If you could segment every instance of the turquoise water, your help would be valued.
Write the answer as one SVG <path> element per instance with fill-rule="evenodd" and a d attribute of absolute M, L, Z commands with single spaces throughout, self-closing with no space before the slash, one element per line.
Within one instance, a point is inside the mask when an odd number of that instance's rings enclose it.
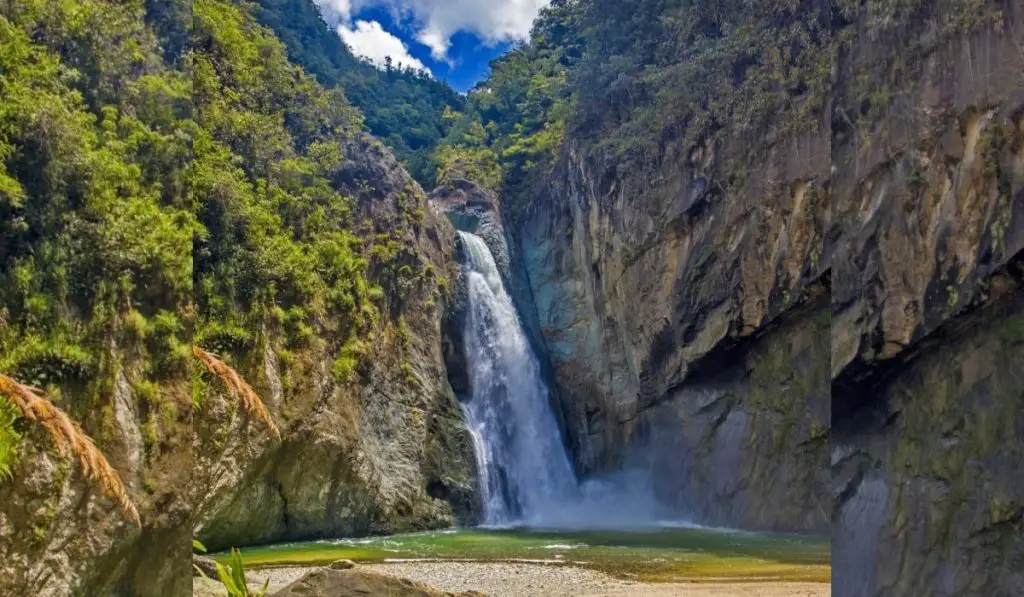
<path fill-rule="evenodd" d="M 323 564 L 339 559 L 367 562 L 413 559 L 489 561 L 532 560 L 597 569 L 619 577 L 658 582 L 734 579 L 797 580 L 828 582 L 830 578 L 828 539 L 790 535 L 754 533 L 695 527 L 691 528 L 667 528 L 645 531 L 578 531 L 459 529 L 390 536 L 288 543 L 241 549 L 243 559 L 249 567 Z M 219 559 L 227 554 L 214 554 Z"/>

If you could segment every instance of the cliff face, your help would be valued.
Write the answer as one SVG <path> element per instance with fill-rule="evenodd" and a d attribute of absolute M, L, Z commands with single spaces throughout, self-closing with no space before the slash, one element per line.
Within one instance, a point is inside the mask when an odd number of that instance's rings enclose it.
<path fill-rule="evenodd" d="M 896 28 L 878 28 L 865 16 L 851 25 L 858 33 L 838 56 L 839 77 L 834 110 L 831 220 L 824 257 L 833 269 L 832 388 L 834 435 L 831 450 L 834 491 L 833 563 L 837 596 L 898 595 L 1009 595 L 1019 590 L 1024 493 L 1018 479 L 1024 457 L 1017 448 L 1024 394 L 1019 374 L 1021 293 L 1019 256 L 1024 244 L 1024 88 L 1020 84 L 1024 63 L 1019 44 L 1024 35 L 1024 13 L 1018 2 L 987 2 L 976 10 L 947 10 Z M 902 55 L 881 56 L 890 47 L 907 47 Z M 863 90 L 867 80 L 875 90 L 870 96 Z"/>
<path fill-rule="evenodd" d="M 842 596 L 895 595 L 1013 595 L 1024 581 L 1020 562 L 1024 555 L 1024 487 L 1019 470 L 1024 454 L 1018 439 L 1024 427 L 1024 382 L 1019 367 L 1024 358 L 1024 270 L 1019 262 L 992 278 L 991 304 L 948 322 L 914 348 L 915 356 L 897 357 L 884 379 L 861 386 L 862 395 L 873 397 L 871 404 L 835 422 L 831 451 L 835 501 L 833 543 L 834 594 Z"/>
<path fill-rule="evenodd" d="M 188 335 L 193 307 L 191 256 L 192 226 L 186 183 L 190 145 L 186 129 L 191 107 L 182 49 L 165 36 L 170 19 L 148 12 L 142 0 L 112 3 L 84 0 L 71 3 L 7 2 L 0 11 L 0 372 L 42 394 L 29 410 L 7 392 L 0 399 L 4 416 L 0 435 L 0 594 L 13 596 L 116 595 L 187 595 L 189 584 L 189 507 L 181 490 L 190 475 L 191 415 Z M 123 503 L 135 506 L 140 523 L 111 496 L 124 484 Z"/>
<path fill-rule="evenodd" d="M 85 477 L 76 455 L 64 456 L 57 453 L 48 434 L 38 427 L 26 426 L 21 450 L 10 480 L 0 484 L 0 594 L 58 596 L 74 594 L 159 596 L 188 594 L 189 586 L 190 508 L 181 488 L 187 482 L 191 463 L 189 387 L 188 378 L 167 379 L 156 396 L 138 390 L 144 362 L 135 344 L 128 342 L 111 351 L 111 370 L 94 378 L 89 387 L 66 386 L 65 400 L 92 401 L 105 405 L 84 420 L 83 428 L 94 438 L 119 475 L 139 513 L 141 528 L 132 523 L 115 501 L 106 496 L 96 480 Z"/>
<path fill-rule="evenodd" d="M 708 146 L 697 148 L 683 164 L 665 163 L 667 183 L 639 197 L 592 169 L 582 153 L 569 153 L 563 176 L 546 196 L 532 203 L 516 230 L 537 311 L 566 413 L 568 432 L 581 471 L 596 471 L 613 465 L 628 450 L 638 425 L 658 417 L 657 404 L 676 401 L 684 412 L 696 403 L 684 383 L 694 370 L 717 367 L 715 351 L 746 340 L 781 313 L 799 302 L 808 285 L 821 275 L 812 262 L 820 237 L 821 186 L 827 179 L 827 146 L 809 135 L 761 148 L 754 159 L 740 147 Z M 804 489 L 811 498 L 795 518 L 762 516 L 749 510 L 731 523 L 773 528 L 823 529 L 827 522 L 824 477 L 816 472 L 826 460 L 824 430 L 828 428 L 827 381 L 819 373 L 827 368 L 827 353 L 819 351 L 811 357 L 819 362 L 800 372 L 798 395 L 785 398 L 810 407 L 771 415 L 767 409 L 750 412 L 739 404 L 732 416 L 729 401 L 718 404 L 716 413 L 691 427 L 691 437 L 709 459 L 695 462 L 691 478 L 673 476 L 689 496 L 734 494 L 740 485 L 770 502 L 769 477 L 754 479 L 747 470 L 712 473 L 717 457 L 716 441 L 744 462 L 790 454 L 797 445 L 813 446 L 791 467 L 808 473 Z M 741 188 L 725 192 L 717 182 L 723 170 L 736 160 L 757 160 L 772 177 L 751 176 Z M 758 454 L 760 446 L 736 441 L 753 436 L 757 427 L 772 438 L 770 454 Z M 725 523 L 708 501 L 692 515 Z M 730 377 L 746 377 L 756 366 L 739 365 Z M 812 315 L 803 326 L 812 337 L 816 333 Z M 771 377 L 781 373 L 758 369 L 754 375 Z M 820 344 L 828 335 L 825 330 L 809 342 Z M 817 156 L 817 162 L 796 160 L 797 155 Z M 723 508 L 738 513 L 745 511 L 737 503 Z"/>
<path fill-rule="evenodd" d="M 280 423 L 282 440 L 273 438 L 263 423 L 250 417 L 212 381 L 196 419 L 195 465 L 191 488 L 196 518 L 196 533 L 211 549 L 285 539 L 349 536 L 419 530 L 472 521 L 475 510 L 472 445 L 462 423 L 461 413 L 447 380 L 441 350 L 441 322 L 445 299 L 438 287 L 411 288 L 407 300 L 390 299 L 388 312 L 369 340 L 372 349 L 354 380 L 340 383 L 332 374 L 333 360 L 326 339 L 298 351 L 285 351 L 271 321 L 252 350 L 232 355 L 234 364 L 266 402 Z M 346 165 L 332 176 L 339 187 L 358 195 L 359 216 L 373 228 L 367 234 L 400 230 L 396 220 L 417 209 L 424 219 L 399 240 L 408 250 L 408 266 L 418 271 L 433 270 L 448 278 L 454 274 L 451 226 L 427 209 L 425 197 L 387 150 L 375 141 L 364 137 L 349 147 Z M 330 321 L 319 334 L 329 338 Z M 377 272 L 377 282 L 385 283 L 385 272 Z"/>
<path fill-rule="evenodd" d="M 100 376 L 92 387 L 69 390 L 68 399 L 95 400 L 108 387 L 110 405 L 84 424 L 120 473 L 140 511 L 144 528 L 136 529 L 94 483 L 82 478 L 78 465 L 44 449 L 50 440 L 30 426 L 11 481 L 0 486 L 0 552 L 4 557 L 0 591 L 6 595 L 186 595 L 190 591 L 189 538 L 196 535 L 211 549 L 279 540 L 402 532 L 470 523 L 476 516 L 473 449 L 446 375 L 441 342 L 442 315 L 448 298 L 433 276 L 422 275 L 417 287 L 391 291 L 387 310 L 369 339 L 371 349 L 353 379 L 340 381 L 335 377 L 330 321 L 323 322 L 318 338 L 299 350 L 286 350 L 282 322 L 269 319 L 249 349 L 219 352 L 261 396 L 282 434 L 276 439 L 265 422 L 253 417 L 216 377 L 205 373 L 195 379 L 195 389 L 187 376 L 161 386 L 161 412 L 151 412 L 154 403 L 132 386 L 140 365 L 138 347 L 130 343 L 114 352 L 110 378 Z M 406 264 L 417 272 L 437 272 L 442 280 L 454 277 L 453 228 L 429 209 L 424 195 L 387 150 L 367 136 L 350 143 L 344 165 L 332 175 L 339 188 L 356 196 L 360 220 L 367 222 L 366 236 L 402 229 Z M 400 227 L 397 220 L 416 212 L 423 217 L 415 227 Z M 392 284 L 391 270 L 370 272 L 376 283 Z M 161 416 L 159 428 L 147 422 Z"/>
<path fill-rule="evenodd" d="M 530 203 L 514 227 L 567 417 L 568 433 L 581 471 L 596 471 L 613 466 L 629 448 L 639 424 L 658 416 L 657 405 L 674 402 L 684 412 L 697 407 L 687 379 L 704 369 L 721 369 L 717 352 L 736 345 L 774 342 L 759 334 L 773 319 L 807 299 L 809 286 L 823 275 L 819 262 L 829 173 L 828 128 L 816 127 L 796 133 L 747 131 L 703 141 L 680 156 L 664 156 L 650 182 L 641 188 L 584 144 L 572 142 L 554 179 Z M 797 373 L 796 394 L 784 398 L 809 407 L 791 411 L 722 402 L 716 415 L 691 426 L 690 435 L 706 456 L 697 458 L 688 478 L 679 477 L 675 493 L 716 495 L 760 494 L 765 504 L 782 499 L 786 489 L 769 481 L 775 475 L 799 474 L 807 483 L 798 491 L 809 499 L 795 517 L 780 512 L 776 519 L 733 505 L 698 507 L 690 515 L 724 523 L 719 507 L 739 515 L 731 524 L 821 531 L 827 524 L 827 477 L 815 473 L 826 459 L 827 384 L 820 372 L 827 369 L 827 352 L 817 351 L 812 366 Z M 801 445 L 799 462 L 785 464 L 776 472 L 727 471 L 717 480 L 711 472 L 720 455 L 713 445 L 730 446 L 732 459 L 778 461 Z M 782 374 L 754 363 L 737 364 L 726 377 L 768 379 Z M 736 442 L 759 434 L 771 437 L 769 454 L 759 453 L 757 442 Z M 815 336 L 814 315 L 809 312 L 800 329 Z M 784 335 L 775 338 L 781 352 L 791 350 Z M 821 343 L 828 336 L 825 330 L 806 342 Z"/>
<path fill-rule="evenodd" d="M 726 124 L 725 134 L 709 134 L 681 151 L 664 150 L 643 179 L 622 170 L 591 141 L 570 138 L 556 172 L 536 189 L 511 228 L 525 265 L 578 467 L 586 473 L 614 468 L 640 443 L 690 465 L 664 469 L 662 495 L 698 520 L 752 527 L 823 531 L 828 526 L 828 475 L 815 473 L 827 458 L 830 419 L 841 419 L 876 398 L 858 385 L 886 360 L 898 356 L 955 315 L 987 297 L 989 276 L 1021 248 L 1024 225 L 1021 191 L 1020 6 L 992 1 L 982 7 L 909 5 L 892 14 L 876 6 L 834 6 L 821 50 L 832 53 L 832 73 L 820 116 L 801 117 L 782 104 L 771 121 L 752 127 Z M 831 296 L 831 322 L 819 329 L 815 298 L 815 284 Z"/>
<path fill-rule="evenodd" d="M 358 132 L 364 122 L 339 91 L 325 90 L 287 60 L 283 46 L 251 17 L 248 6 L 213 0 L 196 4 L 93 1 L 54 5 L 7 3 L 0 13 L 0 307 L 0 369 L 5 376 L 36 386 L 73 421 L 61 420 L 63 433 L 76 434 L 78 427 L 97 444 L 84 439 L 67 451 L 105 455 L 142 519 L 140 530 L 83 470 L 74 454 L 59 454 L 37 419 L 6 393 L 0 404 L 0 595 L 188 595 L 192 538 L 197 535 L 212 549 L 280 539 L 399 532 L 474 520 L 473 451 L 447 378 L 441 351 L 441 321 L 455 269 L 451 226 L 428 208 L 423 192 L 380 142 Z M 191 359 L 193 344 L 223 360 L 219 369 Z M 239 377 L 254 387 L 246 407 L 238 396 Z"/>
<path fill-rule="evenodd" d="M 830 223 L 824 248 L 825 262 L 834 270 L 832 373 L 840 390 L 836 403 L 844 411 L 857 408 L 858 399 L 841 390 L 878 364 L 896 356 L 987 294 L 987 277 L 1024 247 L 1024 154 L 1021 149 L 1024 120 L 1024 88 L 1019 83 L 1024 64 L 1019 42 L 1024 31 L 1024 9 L 1017 3 L 996 1 L 970 13 L 979 22 L 972 28 L 955 21 L 961 13 L 937 11 L 923 22 L 876 30 L 867 16 L 850 25 L 853 34 L 837 56 L 839 74 L 834 97 Z M 899 56 L 882 56 L 900 44 L 908 48 Z"/>

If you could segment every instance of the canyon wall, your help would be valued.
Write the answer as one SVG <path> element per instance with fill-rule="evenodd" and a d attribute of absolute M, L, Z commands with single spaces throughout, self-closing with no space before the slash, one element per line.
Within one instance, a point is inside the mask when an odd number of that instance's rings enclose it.
<path fill-rule="evenodd" d="M 991 275 L 1019 251 L 1024 241 L 1024 206 L 1021 194 L 1021 7 L 995 0 L 978 7 L 918 5 L 896 14 L 875 6 L 833 6 L 819 50 L 832 56 L 828 91 L 808 101 L 810 115 L 782 103 L 769 121 L 753 125 L 732 123 L 680 150 L 664 149 L 641 175 L 623 170 L 584 134 L 568 140 L 554 174 L 532 190 L 514 219 L 511 236 L 522 255 L 578 469 L 587 474 L 614 469 L 640 444 L 653 451 L 663 497 L 697 520 L 744 527 L 823 532 L 830 524 L 829 474 L 815 472 L 828 460 L 830 424 L 881 398 L 861 384 L 954 316 L 987 300 Z"/>
<path fill-rule="evenodd" d="M 658 476 L 675 480 L 673 503 L 691 503 L 694 518 L 746 527 L 822 532 L 828 524 L 827 436 L 829 417 L 826 350 L 809 351 L 809 364 L 788 381 L 778 359 L 725 358 L 726 352 L 744 352 L 755 343 L 767 352 L 782 355 L 826 342 L 828 330 L 818 325 L 814 309 L 796 310 L 828 289 L 820 259 L 830 172 L 828 124 L 810 119 L 797 129 L 769 121 L 753 130 L 737 126 L 684 150 L 663 154 L 649 172 L 624 172 L 584 141 L 570 141 L 553 176 L 537 190 L 515 223 L 513 236 L 522 255 L 565 415 L 568 435 L 580 472 L 593 473 L 616 467 L 636 440 L 637 431 L 673 408 L 688 419 L 687 438 L 650 448 L 667 450 L 660 462 L 694 458 L 688 471 L 658 470 Z M 704 391 L 732 395 L 730 400 L 710 401 L 706 417 L 683 415 L 701 409 L 699 395 L 689 387 L 698 374 Z M 771 333 L 771 323 L 790 311 L 803 314 L 785 326 L 803 338 L 792 345 L 787 332 Z M 775 386 L 758 397 L 725 379 Z M 768 504 L 795 499 L 799 506 L 770 516 Z M 776 463 L 755 469 L 718 467 L 723 463 L 752 463 L 763 459 Z M 782 478 L 802 479 L 799 489 L 776 483 Z M 756 496 L 748 509 L 742 497 L 729 504 L 728 496 Z M 684 453 L 680 443 L 693 442 L 695 449 Z"/>
<path fill-rule="evenodd" d="M 983 6 L 938 10 L 917 21 L 883 26 L 865 16 L 850 25 L 857 31 L 838 56 L 839 78 L 834 102 L 830 224 L 823 254 L 832 271 L 833 520 L 834 594 L 840 597 L 919 595 L 1012 595 L 1022 586 L 1024 490 L 1019 481 L 1024 456 L 1018 448 L 1024 401 L 1019 365 L 1024 357 L 1019 336 L 1021 305 L 1020 262 L 1024 241 L 1024 58 L 1024 8 L 1017 2 L 984 2 Z"/>
<path fill-rule="evenodd" d="M 835 596 L 902 595 L 1015 595 L 1024 580 L 1024 534 L 1024 488 L 1019 470 L 1024 457 L 1019 438 L 1024 428 L 1024 381 L 1019 364 L 1024 362 L 1024 270 L 1019 260 L 993 277 L 989 304 L 948 321 L 912 349 L 914 354 L 894 358 L 883 377 L 860 383 L 857 395 L 870 398 L 870 404 L 835 421 L 831 448 L 835 504 L 832 541 Z"/>
<path fill-rule="evenodd" d="M 371 351 L 352 380 L 337 381 L 329 348 L 332 322 L 324 322 L 319 340 L 300 350 L 287 350 L 280 343 L 284 335 L 269 322 L 252 349 L 229 353 L 236 368 L 262 397 L 281 428 L 281 440 L 274 438 L 261 420 L 254 420 L 211 379 L 195 424 L 195 469 L 191 485 L 197 535 L 212 549 L 279 540 L 364 535 L 420 530 L 472 522 L 476 513 L 473 448 L 445 373 L 441 336 L 446 293 L 430 276 L 400 296 L 390 295 L 385 316 L 368 341 Z M 433 271 L 446 280 L 454 279 L 453 228 L 429 209 L 424 195 L 387 150 L 367 136 L 350 146 L 344 167 L 332 175 L 337 186 L 358 196 L 359 217 L 370 224 L 366 234 L 401 232 L 409 266 L 418 272 Z M 414 211 L 423 216 L 418 225 L 407 229 L 397 224 L 399 219 Z M 385 272 L 377 272 L 379 283 L 386 283 Z"/>

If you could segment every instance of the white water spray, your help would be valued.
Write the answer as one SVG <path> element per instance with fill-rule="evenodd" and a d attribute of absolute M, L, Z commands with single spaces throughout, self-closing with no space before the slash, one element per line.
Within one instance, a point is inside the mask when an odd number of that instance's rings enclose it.
<path fill-rule="evenodd" d="M 659 507 L 653 493 L 649 472 L 643 469 L 624 470 L 578 484 L 563 442 L 537 358 L 532 350 L 513 303 L 505 289 L 496 263 L 485 241 L 474 235 L 459 231 L 468 258 L 463 267 L 467 276 L 468 296 L 467 318 L 463 332 L 470 380 L 470 399 L 462 405 L 476 453 L 485 526 L 520 526 L 567 529 L 617 529 L 659 526 Z"/>
<path fill-rule="evenodd" d="M 506 291 L 492 254 L 482 239 L 469 233 L 460 232 L 467 254 L 468 313 L 464 333 L 469 370 L 471 397 L 464 407 L 468 425 L 474 440 L 484 509 L 482 522 L 487 525 L 529 524 L 577 493 L 576 479 L 565 450 L 537 359 L 528 341 L 511 298 Z"/>

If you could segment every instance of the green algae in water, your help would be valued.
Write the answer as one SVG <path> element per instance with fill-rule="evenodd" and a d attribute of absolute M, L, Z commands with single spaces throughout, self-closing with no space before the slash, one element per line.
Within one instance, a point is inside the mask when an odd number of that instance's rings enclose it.
<path fill-rule="evenodd" d="M 241 549 L 246 566 L 319 565 L 342 559 L 364 562 L 383 562 L 388 560 L 427 559 L 481 561 L 533 560 L 592 568 L 623 578 L 653 582 L 675 582 L 687 580 L 771 580 L 829 582 L 830 575 L 828 539 L 789 535 L 739 532 L 704 528 L 676 528 L 645 531 L 570 531 L 459 529 L 390 536 L 291 543 Z M 215 558 L 223 561 L 227 554 L 215 554 Z"/>

